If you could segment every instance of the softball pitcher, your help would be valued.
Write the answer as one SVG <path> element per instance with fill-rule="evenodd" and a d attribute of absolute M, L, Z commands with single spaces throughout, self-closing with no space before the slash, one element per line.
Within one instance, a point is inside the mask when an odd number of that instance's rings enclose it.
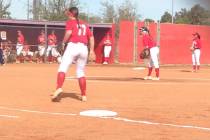
<path fill-rule="evenodd" d="M 149 32 L 149 31 L 146 27 L 142 27 L 141 26 L 140 31 L 143 36 L 143 45 L 145 48 L 149 48 L 150 52 L 150 56 L 148 64 L 148 75 L 143 79 L 148 80 L 157 80 L 161 79 L 159 77 L 159 62 L 158 57 L 159 53 L 159 49 Z M 156 77 L 153 77 L 151 76 L 152 72 L 153 66 L 155 67 Z"/>
<path fill-rule="evenodd" d="M 79 10 L 75 7 L 72 7 L 65 12 L 69 19 L 66 23 L 66 31 L 64 36 L 63 43 L 68 43 L 61 61 L 61 63 L 58 70 L 57 79 L 57 85 L 56 90 L 53 94 L 52 97 L 52 101 L 56 99 L 62 92 L 62 87 L 65 79 L 65 75 L 73 61 L 74 60 L 76 60 L 76 63 L 77 67 L 76 72 L 81 92 L 81 97 L 82 102 L 87 100 L 86 95 L 86 81 L 84 69 L 87 62 L 88 54 L 88 48 L 87 46 L 89 42 L 90 48 L 90 56 L 94 58 L 95 58 L 94 49 L 94 38 L 92 33 L 89 28 L 89 26 L 82 21 L 78 19 L 79 14 Z"/>
<path fill-rule="evenodd" d="M 202 46 L 200 38 L 201 38 L 199 33 L 194 33 L 193 36 L 193 41 L 191 49 L 192 53 L 192 58 L 193 68 L 192 72 L 195 72 L 200 69 L 200 56 L 201 52 L 200 50 Z"/>

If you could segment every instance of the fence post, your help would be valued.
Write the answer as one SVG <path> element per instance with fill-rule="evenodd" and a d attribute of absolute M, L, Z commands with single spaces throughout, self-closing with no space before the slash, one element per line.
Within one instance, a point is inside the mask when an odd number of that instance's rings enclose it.
<path fill-rule="evenodd" d="M 133 64 L 137 64 L 138 60 L 138 50 L 137 41 L 138 29 L 138 25 L 136 20 L 134 20 L 134 40 L 133 53 Z"/>
<path fill-rule="evenodd" d="M 159 64 L 160 62 L 160 31 L 161 33 L 160 25 L 160 21 L 158 19 L 157 24 L 157 45 L 159 48 L 159 56 L 158 54 Z"/>
<path fill-rule="evenodd" d="M 47 23 L 46 22 L 44 26 L 45 34 L 45 47 L 44 58 L 44 62 L 46 62 L 47 57 L 47 53 L 46 55 L 47 52 L 48 46 L 48 33 L 47 29 L 48 31 L 47 27 Z"/>

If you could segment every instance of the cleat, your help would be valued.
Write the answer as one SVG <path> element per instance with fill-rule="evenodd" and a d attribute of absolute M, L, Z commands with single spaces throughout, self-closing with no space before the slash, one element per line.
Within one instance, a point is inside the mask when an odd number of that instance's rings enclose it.
<path fill-rule="evenodd" d="M 51 93 L 52 99 L 53 100 L 57 99 L 57 97 L 64 91 L 60 88 L 58 88 L 52 95 Z"/>
<path fill-rule="evenodd" d="M 154 79 L 150 76 L 146 76 L 145 78 L 144 76 L 144 80 L 150 80 Z"/>
<path fill-rule="evenodd" d="M 107 62 L 103 62 L 104 65 L 105 63 L 105 65 L 109 63 Z"/>
<path fill-rule="evenodd" d="M 86 96 L 82 96 L 81 100 L 84 102 L 88 101 L 87 100 L 87 97 Z"/>
<path fill-rule="evenodd" d="M 161 80 L 160 79 L 159 77 L 155 77 L 153 78 L 152 79 L 152 80 L 157 81 Z"/>

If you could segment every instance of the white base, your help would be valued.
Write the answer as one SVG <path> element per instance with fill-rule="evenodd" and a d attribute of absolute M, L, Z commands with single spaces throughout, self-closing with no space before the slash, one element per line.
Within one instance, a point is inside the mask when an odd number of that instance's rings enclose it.
<path fill-rule="evenodd" d="M 80 112 L 81 117 L 82 116 L 97 117 L 113 117 L 117 115 L 117 113 L 115 112 L 110 111 L 106 110 L 88 110 Z"/>

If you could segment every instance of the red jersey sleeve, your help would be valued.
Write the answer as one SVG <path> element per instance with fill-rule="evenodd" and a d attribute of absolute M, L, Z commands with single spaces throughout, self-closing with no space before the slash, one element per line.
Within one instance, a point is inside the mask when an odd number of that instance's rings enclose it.
<path fill-rule="evenodd" d="M 93 36 L 93 34 L 89 27 L 89 25 L 85 25 L 87 26 L 86 30 L 88 39 Z"/>
<path fill-rule="evenodd" d="M 73 29 L 73 25 L 71 20 L 68 20 L 66 23 L 66 31 L 71 30 Z"/>

